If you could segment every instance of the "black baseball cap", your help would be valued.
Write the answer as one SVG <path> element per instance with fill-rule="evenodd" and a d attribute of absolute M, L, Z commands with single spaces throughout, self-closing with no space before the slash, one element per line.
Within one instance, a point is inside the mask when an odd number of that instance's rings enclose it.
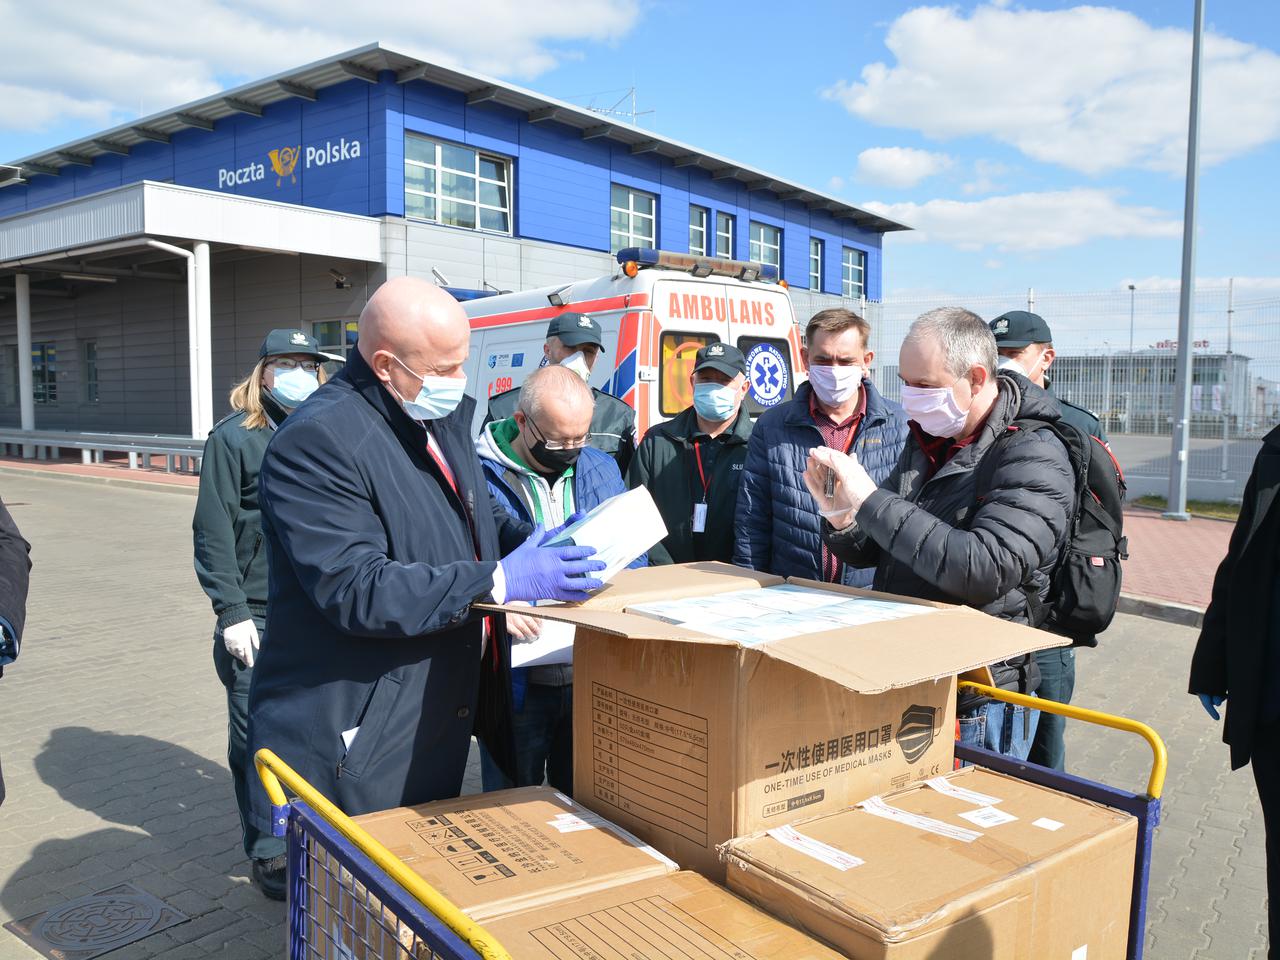
<path fill-rule="evenodd" d="M 327 355 L 320 351 L 317 340 L 300 330 L 294 329 L 276 329 L 269 332 L 263 342 L 259 354 L 259 358 L 292 354 L 303 354 L 312 356 L 321 362 L 328 359 Z"/>
<path fill-rule="evenodd" d="M 1049 326 L 1041 316 L 1027 311 L 1015 310 L 1004 313 L 989 323 L 998 348 L 1019 348 L 1038 343 L 1051 343 L 1053 338 Z"/>
<path fill-rule="evenodd" d="M 552 319 L 547 329 L 547 337 L 557 336 L 565 346 L 577 346 L 588 344 L 599 346 L 603 351 L 601 326 L 588 315 L 575 312 L 565 312 Z"/>
<path fill-rule="evenodd" d="M 731 377 L 741 374 L 746 375 L 746 364 L 742 352 L 731 344 L 716 342 L 703 347 L 697 351 L 693 371 L 696 372 L 705 368 L 715 369 Z"/>

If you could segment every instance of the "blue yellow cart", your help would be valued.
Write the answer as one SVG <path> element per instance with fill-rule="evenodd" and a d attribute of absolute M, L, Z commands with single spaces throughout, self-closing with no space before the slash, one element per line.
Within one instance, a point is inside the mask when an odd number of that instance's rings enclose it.
<path fill-rule="evenodd" d="M 288 960 L 510 960 L 510 955 L 484 930 L 387 850 L 269 750 L 260 750 L 254 760 L 273 807 L 275 834 L 287 838 L 288 874 Z M 1146 899 L 1154 831 L 1159 821 L 1161 794 L 1167 766 L 1167 752 L 1159 736 L 1146 724 L 1069 705 L 1058 704 L 965 681 L 960 685 L 996 699 L 1139 735 L 1149 743 L 1154 757 L 1145 795 L 1138 794 L 957 744 L 956 758 L 1133 814 L 1138 823 L 1128 954 L 1129 960 L 1142 959 L 1146 924 Z"/>

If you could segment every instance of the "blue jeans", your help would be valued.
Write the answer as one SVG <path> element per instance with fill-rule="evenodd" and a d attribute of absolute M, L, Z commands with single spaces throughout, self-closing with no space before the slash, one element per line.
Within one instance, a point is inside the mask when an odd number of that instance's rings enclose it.
<path fill-rule="evenodd" d="M 573 784 L 572 710 L 572 684 L 557 686 L 529 683 L 526 688 L 522 709 L 513 713 L 512 721 L 515 750 L 516 777 L 514 781 L 503 773 L 481 742 L 480 747 L 482 782 L 485 791 L 543 785 L 544 779 L 553 787 L 571 797 Z"/>
<path fill-rule="evenodd" d="M 1065 704 L 1070 703 L 1074 690 L 1076 670 L 1075 650 L 1071 646 L 1038 651 L 1035 655 L 1039 667 L 1040 683 L 1037 689 L 1037 695 L 1049 700 Z M 1028 758 L 1031 762 L 1057 770 L 1065 770 L 1065 717 L 1043 712 L 1035 734 L 1034 742 Z"/>
<path fill-rule="evenodd" d="M 980 747 L 1020 760 L 1026 760 L 1031 748 L 1040 715 L 1040 711 L 996 701 L 992 701 L 959 718 L 959 742 L 966 745 Z"/>

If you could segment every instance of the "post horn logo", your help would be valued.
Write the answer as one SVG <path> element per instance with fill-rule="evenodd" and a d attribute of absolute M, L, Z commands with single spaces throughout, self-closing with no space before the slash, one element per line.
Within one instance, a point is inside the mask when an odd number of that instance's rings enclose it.
<path fill-rule="evenodd" d="M 287 147 L 271 150 L 268 155 L 274 172 L 277 176 L 277 187 L 281 187 L 284 177 L 290 178 L 292 184 L 296 184 L 296 177 L 294 172 L 300 155 L 301 147 L 300 145 L 293 147 Z"/>
<path fill-rule="evenodd" d="M 937 725 L 940 719 L 938 708 L 913 704 L 903 712 L 896 738 L 906 760 L 910 763 L 915 763 L 932 745 L 938 732 Z"/>

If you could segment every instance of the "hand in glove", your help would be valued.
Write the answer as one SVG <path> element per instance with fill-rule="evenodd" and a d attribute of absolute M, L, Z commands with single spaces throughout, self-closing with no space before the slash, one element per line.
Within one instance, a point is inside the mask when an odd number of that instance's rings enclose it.
<path fill-rule="evenodd" d="M 228 652 L 247 667 L 252 668 L 254 664 L 259 646 L 259 635 L 255 624 L 252 618 L 244 621 L 224 627 L 222 631 L 224 645 Z"/>
<path fill-rule="evenodd" d="M 506 601 L 520 601 L 558 600 L 569 602 L 583 601 L 589 598 L 589 592 L 603 587 L 603 582 L 584 575 L 605 569 L 603 561 L 587 559 L 595 553 L 594 547 L 569 545 L 552 547 L 544 545 L 556 531 L 548 534 L 540 523 L 525 542 L 500 561 L 506 585 Z"/>
<path fill-rule="evenodd" d="M 820 514 L 827 519 L 835 529 L 843 529 L 851 524 L 857 511 L 868 496 L 877 489 L 877 485 L 854 456 L 826 447 L 820 447 L 810 450 L 803 478 L 806 486 L 818 505 Z"/>
<path fill-rule="evenodd" d="M 1220 720 L 1220 715 L 1217 708 L 1225 702 L 1226 697 L 1219 695 L 1202 694 L 1196 694 L 1205 710 L 1215 721 Z"/>
<path fill-rule="evenodd" d="M 517 613 L 507 612 L 506 617 L 507 630 L 512 642 L 529 642 L 537 639 L 541 632 L 541 621 L 537 618 Z"/>

